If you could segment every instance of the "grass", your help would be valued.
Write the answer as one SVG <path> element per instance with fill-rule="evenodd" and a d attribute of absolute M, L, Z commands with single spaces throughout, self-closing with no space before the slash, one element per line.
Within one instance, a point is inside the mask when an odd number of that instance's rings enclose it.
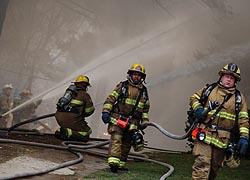
<path fill-rule="evenodd" d="M 115 174 L 110 172 L 110 170 L 108 169 L 101 171 L 99 171 L 91 175 L 85 177 L 82 179 L 91 180 L 155 180 L 160 179 L 161 176 L 168 172 L 169 169 L 166 167 L 152 163 L 144 162 L 128 162 L 127 167 L 129 168 L 129 172 L 120 172 Z M 189 153 L 178 154 L 158 153 L 147 153 L 151 159 L 162 161 L 167 163 L 171 165 L 175 168 L 174 172 L 166 179 L 170 180 L 191 180 L 191 168 L 193 164 L 193 156 Z M 220 169 L 219 174 L 216 180 L 232 180 L 236 179 L 239 180 L 245 180 L 249 179 L 250 175 L 250 159 L 241 159 L 241 164 L 239 168 L 235 169 L 230 169 L 227 167 Z"/>

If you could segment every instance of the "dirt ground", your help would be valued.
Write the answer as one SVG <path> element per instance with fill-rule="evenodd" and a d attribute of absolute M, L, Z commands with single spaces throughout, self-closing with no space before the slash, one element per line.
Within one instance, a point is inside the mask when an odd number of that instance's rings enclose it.
<path fill-rule="evenodd" d="M 67 151 L 44 148 L 32 146 L 22 145 L 10 143 L 0 143 L 0 164 L 3 164 L 8 161 L 16 157 L 25 156 L 33 158 L 37 158 L 46 160 L 60 164 L 72 160 L 77 159 L 77 157 L 71 153 Z M 53 174 L 49 173 L 36 176 L 21 178 L 19 179 L 28 179 L 33 180 L 31 179 L 41 180 L 54 179 L 73 180 L 77 179 L 78 180 L 83 179 L 83 177 L 92 173 L 98 170 L 108 168 L 105 158 L 89 155 L 85 153 L 81 153 L 83 156 L 83 162 L 67 167 L 71 170 L 74 171 L 74 175 L 61 175 Z M 23 135 L 11 134 L 4 138 L 19 140 L 43 143 L 57 145 L 61 145 L 61 141 L 57 139 L 50 135 L 42 135 L 44 136 L 36 135 Z M 1 174 L 0 177 L 1 180 Z"/>

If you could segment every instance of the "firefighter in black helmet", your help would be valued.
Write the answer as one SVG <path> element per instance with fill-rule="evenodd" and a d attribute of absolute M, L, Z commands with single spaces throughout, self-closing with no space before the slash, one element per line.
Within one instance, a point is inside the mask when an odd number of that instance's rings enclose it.
<path fill-rule="evenodd" d="M 117 170 L 128 170 L 124 167 L 127 160 L 128 154 L 131 148 L 131 145 L 133 145 L 135 151 L 142 150 L 143 146 L 143 141 L 142 136 L 138 131 L 138 129 L 144 129 L 143 123 L 149 121 L 148 114 L 150 105 L 149 104 L 149 100 L 147 90 L 143 83 L 146 77 L 145 71 L 145 67 L 140 64 L 134 64 L 127 72 L 128 76 L 126 81 L 120 82 L 107 98 L 104 103 L 102 113 L 102 119 L 105 124 L 109 123 L 108 124 L 108 132 L 111 136 L 109 147 L 108 162 L 112 172 L 117 172 Z"/>
<path fill-rule="evenodd" d="M 212 180 L 216 178 L 219 168 L 221 168 L 225 162 L 229 167 L 236 167 L 239 162 L 238 160 L 232 161 L 236 157 L 235 154 L 244 155 L 248 147 L 249 127 L 249 120 L 246 102 L 243 95 L 236 87 L 237 82 L 241 80 L 240 68 L 234 63 L 229 63 L 222 68 L 219 72 L 220 77 L 218 82 L 213 84 L 215 85 L 208 96 L 206 103 L 202 103 L 201 100 L 203 96 L 203 92 L 207 92 L 208 86 L 204 87 L 190 97 L 190 104 L 192 107 L 199 122 L 197 126 L 202 132 L 202 138 L 199 137 L 199 132 L 193 131 L 192 136 L 194 142 L 193 153 L 195 160 L 192 169 L 192 179 L 194 180 L 207 179 Z M 216 109 L 211 111 L 205 116 L 203 115 L 204 108 L 208 106 L 209 101 L 212 102 L 217 101 L 221 104 Z M 239 133 L 239 137 L 234 137 L 238 134 L 237 129 Z M 237 143 L 236 139 L 240 139 Z M 234 157 L 230 156 L 234 154 Z"/>

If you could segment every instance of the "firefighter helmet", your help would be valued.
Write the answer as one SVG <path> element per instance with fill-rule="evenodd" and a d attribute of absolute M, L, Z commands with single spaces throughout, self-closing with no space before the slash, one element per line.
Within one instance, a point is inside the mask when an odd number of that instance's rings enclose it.
<path fill-rule="evenodd" d="M 76 78 L 75 83 L 85 83 L 88 85 L 86 86 L 90 86 L 89 79 L 87 76 L 80 75 Z"/>
<path fill-rule="evenodd" d="M 127 74 L 131 74 L 133 72 L 137 72 L 141 73 L 144 77 L 146 76 L 145 71 L 145 67 L 141 64 L 133 64 L 131 68 L 128 70 Z"/>
<path fill-rule="evenodd" d="M 233 75 L 236 79 L 238 81 L 240 81 L 241 80 L 240 71 L 239 67 L 234 63 L 230 63 L 228 64 L 222 68 L 219 72 L 219 75 L 222 76 L 224 74 L 229 74 Z"/>
<path fill-rule="evenodd" d="M 5 84 L 3 87 L 3 89 L 13 89 L 13 88 L 12 84 Z"/>
<path fill-rule="evenodd" d="M 32 95 L 31 91 L 28 89 L 23 89 L 20 93 L 20 95 Z"/>
<path fill-rule="evenodd" d="M 240 159 L 239 158 L 235 158 L 234 155 L 235 154 L 232 154 L 228 157 L 230 158 L 228 158 L 224 161 L 225 165 L 229 167 L 230 168 L 235 168 L 239 167 L 240 163 Z"/>

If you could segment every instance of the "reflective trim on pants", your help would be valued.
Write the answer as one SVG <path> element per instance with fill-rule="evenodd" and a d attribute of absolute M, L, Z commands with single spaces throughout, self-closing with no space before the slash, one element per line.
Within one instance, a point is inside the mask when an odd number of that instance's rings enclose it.
<path fill-rule="evenodd" d="M 120 159 L 115 157 L 109 157 L 108 160 L 108 164 L 115 164 L 119 165 L 120 163 Z"/>

